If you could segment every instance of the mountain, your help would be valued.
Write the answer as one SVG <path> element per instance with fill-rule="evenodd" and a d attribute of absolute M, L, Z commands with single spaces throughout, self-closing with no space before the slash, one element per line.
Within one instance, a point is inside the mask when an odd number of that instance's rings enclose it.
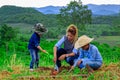
<path fill-rule="evenodd" d="M 99 5 L 89 4 L 87 5 L 89 10 L 90 9 L 91 9 L 93 14 L 98 15 L 109 15 L 118 14 L 120 11 L 120 5 L 109 5 L 111 4 L 107 5 Z"/>
<path fill-rule="evenodd" d="M 60 9 L 63 7 L 60 6 L 45 6 L 47 7 L 36 8 L 34 8 L 40 12 L 44 13 L 45 14 L 58 14 Z"/>
<path fill-rule="evenodd" d="M 106 5 L 97 5 L 93 4 L 89 4 L 87 5 L 89 10 L 90 8 L 94 16 L 95 15 L 109 15 L 118 14 L 120 11 L 120 5 L 114 5 L 110 4 Z M 45 6 L 47 7 L 36 8 L 34 9 L 38 10 L 38 11 L 43 13 L 44 14 L 59 14 L 59 10 L 64 6 Z"/>
<path fill-rule="evenodd" d="M 0 24 L 9 23 L 25 23 L 34 25 L 35 24 L 39 22 L 40 23 L 46 24 L 45 25 L 45 26 L 50 27 L 52 26 L 50 25 L 55 26 L 57 25 L 56 16 L 57 15 L 49 14 L 46 15 L 40 12 L 39 12 L 33 8 L 29 8 L 23 7 L 13 6 L 8 5 L 0 7 Z"/>
<path fill-rule="evenodd" d="M 44 14 L 43 14 L 32 8 L 26 8 L 14 6 L 10 6 L 6 5 L 7 6 L 2 6 L 0 9 L 0 23 L 13 23 L 11 22 L 16 23 L 27 23 L 34 24 L 35 22 L 39 22 L 39 20 L 42 20 L 43 21 L 44 16 L 45 18 Z"/>

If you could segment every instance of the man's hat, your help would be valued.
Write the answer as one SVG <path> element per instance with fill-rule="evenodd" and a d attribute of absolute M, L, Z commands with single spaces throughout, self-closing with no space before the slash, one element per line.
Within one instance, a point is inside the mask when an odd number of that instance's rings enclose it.
<path fill-rule="evenodd" d="M 84 35 L 80 37 L 79 37 L 75 44 L 75 49 L 77 49 L 82 47 L 90 43 L 94 38 L 91 38 L 85 35 Z"/>

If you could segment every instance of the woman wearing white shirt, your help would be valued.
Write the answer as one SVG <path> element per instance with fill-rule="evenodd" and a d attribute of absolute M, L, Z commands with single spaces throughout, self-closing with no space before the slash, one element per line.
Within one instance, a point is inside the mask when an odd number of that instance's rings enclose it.
<path fill-rule="evenodd" d="M 68 63 L 72 66 L 74 63 L 74 59 L 78 57 L 78 56 L 73 55 L 75 54 L 69 54 L 73 52 L 72 51 L 74 47 L 74 45 L 78 37 L 78 30 L 76 26 L 72 24 L 67 28 L 66 33 L 66 35 L 64 36 L 55 44 L 54 49 L 54 63 L 56 64 L 55 69 L 53 72 L 53 74 L 57 74 L 58 73 L 61 66 L 61 60 L 64 60 L 65 59 L 67 63 Z M 62 45 L 64 45 L 64 46 L 62 49 Z"/>

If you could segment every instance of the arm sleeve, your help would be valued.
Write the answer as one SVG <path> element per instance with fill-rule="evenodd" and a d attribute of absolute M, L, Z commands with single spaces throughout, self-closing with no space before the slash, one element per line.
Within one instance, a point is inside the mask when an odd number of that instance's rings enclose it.
<path fill-rule="evenodd" d="M 80 51 L 82 50 L 75 51 L 77 50 L 72 51 L 75 53 L 76 51 L 79 55 L 78 59 L 75 59 L 74 62 L 74 66 L 73 64 L 74 68 L 76 66 L 78 61 L 82 59 L 84 56 L 82 52 Z"/>
<path fill-rule="evenodd" d="M 72 52 L 75 54 L 79 53 L 78 52 L 78 50 L 74 48 L 73 48 Z"/>
<path fill-rule="evenodd" d="M 102 57 L 97 47 L 95 49 L 94 47 L 94 52 L 95 52 L 93 56 L 94 56 L 95 60 L 101 60 L 102 62 Z"/>
<path fill-rule="evenodd" d="M 63 43 L 65 40 L 64 36 L 54 45 L 57 47 L 61 47 Z"/>
<path fill-rule="evenodd" d="M 84 58 L 84 54 L 81 49 L 80 51 L 79 49 L 79 55 L 78 59 L 80 60 L 80 59 Z"/>

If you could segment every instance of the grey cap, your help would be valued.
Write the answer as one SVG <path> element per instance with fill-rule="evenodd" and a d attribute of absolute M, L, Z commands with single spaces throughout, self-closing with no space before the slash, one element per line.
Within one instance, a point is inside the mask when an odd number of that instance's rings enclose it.
<path fill-rule="evenodd" d="M 35 24 L 33 28 L 35 29 L 33 30 L 39 34 L 43 34 L 49 31 L 42 25 L 44 24 L 38 23 L 36 24 Z"/>

